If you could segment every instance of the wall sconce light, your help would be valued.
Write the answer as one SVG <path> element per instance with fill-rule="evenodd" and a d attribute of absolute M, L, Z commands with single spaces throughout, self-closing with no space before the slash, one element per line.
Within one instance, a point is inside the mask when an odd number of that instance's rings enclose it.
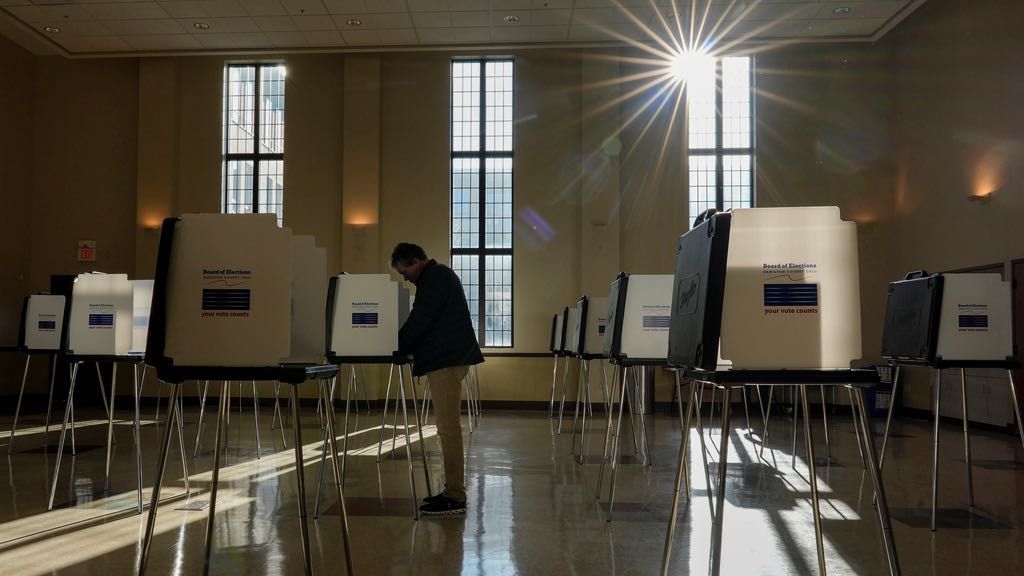
<path fill-rule="evenodd" d="M 991 203 L 994 191 L 990 191 L 990 192 L 982 194 L 972 194 L 967 197 L 967 200 L 970 202 L 983 205 L 987 205 Z"/>

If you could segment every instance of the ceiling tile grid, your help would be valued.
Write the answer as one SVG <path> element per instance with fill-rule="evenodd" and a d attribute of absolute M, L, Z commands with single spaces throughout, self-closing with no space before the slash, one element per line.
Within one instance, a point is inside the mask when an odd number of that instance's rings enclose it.
<path fill-rule="evenodd" d="M 73 54 L 159 51 L 262 50 L 360 46 L 403 47 L 475 44 L 516 45 L 609 42 L 640 42 L 658 44 L 652 33 L 662 37 L 690 29 L 689 20 L 694 13 L 698 22 L 704 18 L 703 36 L 714 35 L 733 41 L 826 40 L 873 40 L 926 0 L 695 0 L 698 9 L 692 12 L 690 0 L 625 0 L 83 0 L 0 0 L 0 16 L 19 21 Z"/>

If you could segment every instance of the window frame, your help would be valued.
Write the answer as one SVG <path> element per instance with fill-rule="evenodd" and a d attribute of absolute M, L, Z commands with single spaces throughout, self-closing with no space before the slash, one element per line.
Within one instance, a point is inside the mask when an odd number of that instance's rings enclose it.
<path fill-rule="evenodd" d="M 260 165 L 262 161 L 280 161 L 282 178 L 284 171 L 284 152 L 276 153 L 260 153 L 260 144 L 262 128 L 261 115 L 261 91 L 262 73 L 265 68 L 278 67 L 286 67 L 285 62 L 227 62 L 224 67 L 224 79 L 222 131 L 222 159 L 221 163 L 222 173 L 221 213 L 226 213 L 228 202 L 228 165 L 232 162 L 251 162 L 253 167 L 252 178 L 250 213 L 260 213 Z M 228 152 L 230 143 L 228 138 L 231 96 L 228 91 L 231 69 L 246 68 L 254 68 L 252 152 Z M 279 226 L 284 226 L 284 201 L 282 192 Z M 282 130 L 282 143 L 285 135 Z M 287 74 L 283 75 L 286 83 Z"/>
<path fill-rule="evenodd" d="M 753 56 L 742 56 L 749 60 L 749 87 L 750 109 L 749 122 L 750 146 L 745 148 L 724 148 L 723 119 L 724 113 L 723 72 L 724 60 L 730 56 L 715 57 L 715 146 L 711 148 L 691 148 L 687 135 L 687 158 L 697 156 L 715 159 L 715 210 L 723 211 L 725 202 L 724 157 L 748 155 L 750 159 L 750 206 L 755 208 L 757 196 L 756 165 L 756 78 L 755 67 L 756 61 Z M 690 172 L 688 168 L 686 204 L 688 212 L 690 203 Z M 700 214 L 688 214 L 689 228 Z"/>
<path fill-rule="evenodd" d="M 450 208 L 449 213 L 449 243 L 450 259 L 454 265 L 454 256 L 472 256 L 477 258 L 477 338 L 482 348 L 515 348 L 515 309 L 514 286 L 515 281 L 514 230 L 509 230 L 510 246 L 506 248 L 488 248 L 486 242 L 487 227 L 486 198 L 487 159 L 508 159 L 510 163 L 511 212 L 515 213 L 515 165 L 514 154 L 516 139 L 514 116 L 516 92 L 515 87 L 516 70 L 514 57 L 476 57 L 454 58 L 450 61 L 449 74 L 449 146 L 450 150 L 448 188 Z M 479 114 L 479 140 L 478 149 L 474 151 L 454 151 L 454 102 L 453 98 L 454 64 L 467 62 L 480 63 Z M 511 92 L 513 120 L 511 124 L 511 148 L 506 151 L 487 151 L 486 146 L 487 131 L 486 72 L 486 63 L 507 62 L 512 64 L 512 88 Z M 455 217 L 455 205 L 452 186 L 454 171 L 454 162 L 458 159 L 476 159 L 478 163 L 478 213 L 477 248 L 456 248 L 453 244 L 452 227 Z M 488 344 L 486 340 L 487 298 L 486 264 L 488 256 L 508 256 L 510 263 L 509 269 L 510 279 L 509 288 L 510 318 L 509 343 L 505 345 Z"/>

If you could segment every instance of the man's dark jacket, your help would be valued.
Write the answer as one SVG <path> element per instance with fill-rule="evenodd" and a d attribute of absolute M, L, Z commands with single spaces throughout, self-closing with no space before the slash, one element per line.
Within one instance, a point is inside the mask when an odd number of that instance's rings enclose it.
<path fill-rule="evenodd" d="M 450 268 L 431 259 L 426 264 L 415 283 L 417 289 L 413 306 L 408 319 L 399 331 L 399 354 L 414 356 L 413 373 L 418 376 L 447 367 L 479 364 L 484 361 L 472 324 L 464 291 L 458 276 Z"/>

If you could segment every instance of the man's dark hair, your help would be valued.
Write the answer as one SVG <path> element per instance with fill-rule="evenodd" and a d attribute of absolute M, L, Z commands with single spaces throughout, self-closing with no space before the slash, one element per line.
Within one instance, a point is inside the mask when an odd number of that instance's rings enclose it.
<path fill-rule="evenodd" d="M 415 260 L 426 260 L 427 256 L 423 248 L 418 245 L 410 243 L 400 243 L 395 246 L 391 255 L 391 267 L 394 268 L 399 264 L 405 266 L 409 266 L 413 264 Z"/>

